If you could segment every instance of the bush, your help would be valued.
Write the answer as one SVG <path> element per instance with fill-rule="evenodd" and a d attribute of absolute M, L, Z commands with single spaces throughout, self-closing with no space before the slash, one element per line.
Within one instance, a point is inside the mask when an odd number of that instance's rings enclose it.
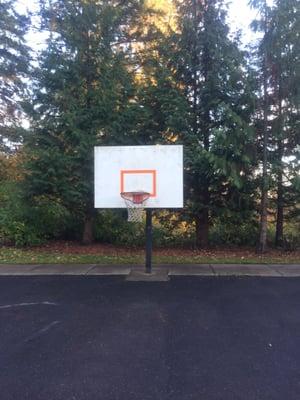
<path fill-rule="evenodd" d="M 98 241 L 118 245 L 137 247 L 144 246 L 145 242 L 145 223 L 137 224 L 127 222 L 127 214 L 125 210 L 114 210 L 112 211 L 102 211 L 97 216 L 95 226 L 95 239 Z M 154 212 L 153 221 L 153 245 L 156 247 L 193 247 L 195 244 L 195 227 L 194 223 L 185 221 L 183 213 L 175 213 L 164 211 Z M 213 245 L 240 245 L 255 246 L 258 234 L 258 222 L 249 220 L 242 223 L 223 221 L 219 219 L 215 223 L 210 230 L 210 243 Z"/>
<path fill-rule="evenodd" d="M 160 211 L 155 214 L 154 221 L 154 225 L 158 231 L 157 236 L 159 240 L 158 246 L 165 247 L 163 246 L 172 247 L 193 247 L 195 242 L 195 226 L 193 222 L 187 221 L 185 219 L 186 216 L 181 212 L 176 212 Z"/>
<path fill-rule="evenodd" d="M 80 239 L 82 231 L 82 216 L 72 214 L 57 197 L 44 195 L 33 198 L 29 205 L 22 196 L 19 182 L 2 182 L 0 186 L 0 244 L 10 244 L 18 246 L 28 246 L 39 245 L 50 239 Z M 95 241 L 131 247 L 145 247 L 145 222 L 139 223 L 128 223 L 126 210 L 107 210 L 98 212 L 94 226 Z M 192 247 L 195 243 L 195 224 L 182 212 L 156 211 L 153 216 L 153 246 L 158 247 Z M 210 231 L 210 244 L 215 245 L 222 245 L 255 246 L 258 236 L 258 221 L 250 218 L 242 218 L 238 215 L 233 215 L 227 218 L 221 217 L 215 219 Z M 284 250 L 294 250 L 300 247 L 299 223 L 292 222 L 287 222 L 284 228 Z M 270 244 L 274 244 L 275 230 L 275 225 L 269 225 L 268 238 Z"/>
<path fill-rule="evenodd" d="M 284 235 L 282 246 L 282 248 L 287 251 L 293 251 L 299 249 L 300 249 L 300 236 L 299 232 L 300 230 L 300 226 L 299 222 L 295 221 L 296 222 L 288 222 L 284 224 L 284 229 L 283 227 Z M 275 224 L 274 224 L 269 227 L 268 237 L 269 235 L 270 242 L 271 244 L 275 244 L 276 228 Z"/>
<path fill-rule="evenodd" d="M 30 226 L 35 227 L 36 231 L 44 238 L 58 238 L 63 236 L 67 228 L 71 224 L 72 218 L 70 213 L 62 203 L 61 200 L 52 196 L 47 196 L 43 195 L 34 198 L 34 202 L 29 209 L 31 214 L 26 216 L 27 221 Z"/>
<path fill-rule="evenodd" d="M 96 219 L 94 226 L 94 232 L 95 240 L 100 242 L 113 244 L 120 245 L 137 246 L 135 247 L 141 246 L 144 242 L 144 223 L 129 223 L 127 220 L 127 211 L 116 210 L 112 211 L 108 210 L 106 211 L 102 211 L 97 214 Z"/>
<path fill-rule="evenodd" d="M 28 246 L 41 244 L 51 238 L 60 238 L 63 234 L 71 220 L 71 215 L 58 199 L 47 196 L 41 196 L 33 199 L 32 204 L 27 204 L 22 197 L 19 185 L 16 183 L 6 183 L 1 185 L 0 196 L 0 243 L 5 244 L 12 244 L 18 246 Z"/>
<path fill-rule="evenodd" d="M 217 220 L 211 228 L 210 233 L 210 243 L 214 245 L 236 245 L 243 246 L 241 245 L 251 246 L 255 246 L 257 241 L 258 233 L 258 222 L 254 221 L 249 221 L 237 223 L 232 223 L 228 222 L 224 223 L 223 221 Z"/>
<path fill-rule="evenodd" d="M 1 229 L 0 230 L 0 242 L 7 244 L 13 244 L 19 247 L 27 246 L 38 245 L 43 243 L 43 239 L 36 233 L 32 227 L 27 226 L 24 222 L 18 221 L 12 221 L 9 225 Z"/>
<path fill-rule="evenodd" d="M 102 211 L 97 214 L 94 231 L 95 239 L 101 242 L 132 247 L 140 247 L 145 245 L 145 220 L 141 223 L 131 223 L 127 221 L 127 210 L 114 210 L 112 211 Z M 153 217 L 153 245 L 157 247 L 171 246 L 185 246 L 192 245 L 194 239 L 193 228 L 185 222 L 178 220 L 176 214 L 164 212 L 156 212 Z"/>

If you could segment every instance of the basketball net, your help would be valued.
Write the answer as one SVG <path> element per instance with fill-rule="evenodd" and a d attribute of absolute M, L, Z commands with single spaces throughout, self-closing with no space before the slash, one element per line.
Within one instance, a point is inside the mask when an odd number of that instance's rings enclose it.
<path fill-rule="evenodd" d="M 131 222 L 142 222 L 143 220 L 144 211 L 144 207 L 146 203 L 150 196 L 150 193 L 142 191 L 137 191 L 135 192 L 123 192 L 121 193 L 121 197 L 123 198 L 127 208 L 128 214 L 128 221 Z"/>

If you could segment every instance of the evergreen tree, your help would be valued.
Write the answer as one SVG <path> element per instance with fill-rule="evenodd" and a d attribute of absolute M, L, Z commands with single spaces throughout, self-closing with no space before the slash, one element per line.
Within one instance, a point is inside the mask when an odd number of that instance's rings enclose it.
<path fill-rule="evenodd" d="M 93 238 L 93 222 L 95 213 L 93 201 L 93 149 L 95 145 L 128 143 L 134 121 L 135 109 L 133 76 L 128 66 L 131 62 L 131 46 L 129 32 L 132 21 L 138 18 L 141 2 L 132 0 L 125 3 L 120 0 L 99 1 L 95 0 L 54 0 L 48 3 L 41 2 L 41 15 L 44 29 L 49 29 L 48 47 L 41 55 L 39 67 L 36 71 L 33 103 L 30 111 L 33 131 L 27 146 L 30 157 L 28 166 L 27 195 L 48 194 L 58 196 L 75 213 L 82 216 L 84 221 L 83 242 L 90 243 Z"/>
<path fill-rule="evenodd" d="M 177 78 L 174 66 L 174 61 L 175 49 L 173 41 L 174 29 L 175 29 L 174 8 L 169 0 L 162 1 L 152 0 L 148 2 L 152 8 L 145 13 L 147 20 L 143 27 L 147 38 L 140 47 L 139 52 L 136 56 L 136 60 L 138 64 L 136 79 L 138 84 L 137 101 L 140 107 L 137 139 L 139 144 L 170 144 L 178 142 L 182 133 L 186 131 L 188 112 L 188 103 L 183 91 L 181 83 Z"/>
<path fill-rule="evenodd" d="M 275 175 L 276 189 L 276 226 L 275 245 L 282 246 L 284 242 L 284 208 L 288 209 L 299 200 L 299 193 L 292 184 L 300 172 L 299 167 L 300 156 L 297 150 L 297 146 L 300 142 L 300 131 L 299 127 L 300 107 L 300 94 L 299 90 L 300 84 L 300 45 L 299 41 L 300 29 L 300 7 L 299 2 L 292 0 L 277 0 L 274 4 L 271 15 L 270 62 L 271 66 L 270 71 L 270 83 L 271 101 L 273 109 L 272 130 L 274 154 L 273 161 L 273 170 Z M 292 163 L 291 159 L 295 159 L 296 163 Z"/>
<path fill-rule="evenodd" d="M 253 140 L 252 129 L 249 125 L 253 106 L 253 100 L 247 74 L 248 70 L 243 53 L 239 50 L 238 43 L 229 37 L 229 30 L 225 21 L 226 14 L 223 5 L 223 1 L 211 0 L 177 1 L 178 13 L 178 33 L 173 36 L 176 49 L 174 64 L 179 82 L 189 103 L 189 111 L 188 126 L 181 139 L 185 146 L 187 195 L 188 205 L 196 224 L 197 246 L 207 246 L 209 239 L 209 227 L 215 216 L 225 215 L 233 199 L 240 209 L 252 207 L 251 189 L 249 183 L 252 167 Z"/>
<path fill-rule="evenodd" d="M 259 236 L 257 244 L 257 253 L 265 253 L 267 246 L 268 210 L 268 196 L 270 180 L 268 175 L 269 173 L 269 156 L 268 152 L 269 138 L 269 124 L 270 104 L 268 91 L 269 69 L 269 41 L 270 37 L 269 32 L 269 17 L 270 11 L 266 0 L 254 0 L 249 3 L 259 10 L 261 20 L 253 21 L 252 25 L 254 29 L 263 32 L 263 37 L 259 44 L 257 54 L 257 63 L 258 69 L 257 80 L 260 103 L 260 107 L 257 111 L 257 115 L 258 117 L 256 122 L 258 135 L 260 138 L 259 144 L 261 148 L 259 146 L 259 153 L 262 153 L 262 169 L 261 190 L 260 213 L 260 217 Z"/>
<path fill-rule="evenodd" d="M 257 46 L 257 74 L 259 99 L 257 113 L 257 125 L 262 152 L 262 186 L 260 232 L 257 249 L 260 253 L 266 251 L 267 239 L 268 199 L 268 190 L 274 189 L 276 196 L 276 245 L 283 245 L 284 207 L 289 208 L 297 202 L 298 192 L 293 184 L 296 180 L 299 164 L 292 162 L 292 158 L 300 160 L 297 154 L 297 143 L 299 143 L 299 50 L 299 5 L 297 1 L 290 0 L 284 1 L 276 0 L 270 8 L 265 0 L 255 0 L 250 3 L 260 12 L 260 19 L 253 22 L 254 29 L 262 32 L 263 36 Z"/>
<path fill-rule="evenodd" d="M 24 77 L 26 77 L 28 72 L 29 56 L 28 48 L 25 43 L 25 35 L 29 27 L 29 17 L 21 15 L 15 10 L 15 0 L 1 0 L 0 5 L 0 100 L 0 151 L 10 151 L 14 142 L 20 142 L 22 130 L 20 126 L 20 119 L 22 112 L 20 105 L 20 101 L 24 93 L 25 88 Z"/>

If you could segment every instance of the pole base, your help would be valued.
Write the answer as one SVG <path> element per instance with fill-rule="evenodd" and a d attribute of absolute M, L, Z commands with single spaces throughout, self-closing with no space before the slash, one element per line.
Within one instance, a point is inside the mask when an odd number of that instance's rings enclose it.
<path fill-rule="evenodd" d="M 140 282 L 138 281 L 145 282 L 165 282 L 169 281 L 168 270 L 166 269 L 158 269 L 157 271 L 156 267 L 154 272 L 148 273 L 144 271 L 136 270 L 131 270 L 130 274 L 126 276 L 126 281 L 133 281 Z"/>

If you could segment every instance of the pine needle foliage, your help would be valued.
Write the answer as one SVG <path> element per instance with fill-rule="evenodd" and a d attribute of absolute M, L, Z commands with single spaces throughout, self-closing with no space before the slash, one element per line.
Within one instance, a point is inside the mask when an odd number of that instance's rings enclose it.
<path fill-rule="evenodd" d="M 17 12 L 15 8 L 15 0 L 1 0 L 0 5 L 0 102 L 0 151 L 8 153 L 12 151 L 14 143 L 19 143 L 22 139 L 21 119 L 22 115 L 21 101 L 24 95 L 26 87 L 25 80 L 28 74 L 29 58 L 29 50 L 25 40 L 25 35 L 28 30 L 30 21 L 28 16 L 22 15 Z"/>

